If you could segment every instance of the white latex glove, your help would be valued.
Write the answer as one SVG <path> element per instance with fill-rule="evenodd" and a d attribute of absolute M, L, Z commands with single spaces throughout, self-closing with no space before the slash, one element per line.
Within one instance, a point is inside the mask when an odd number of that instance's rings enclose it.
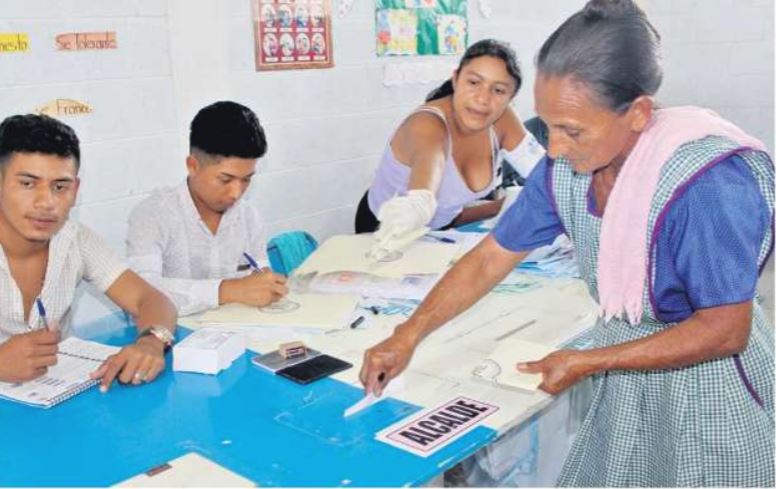
<path fill-rule="evenodd" d="M 436 210 L 437 204 L 434 194 L 426 189 L 409 190 L 406 196 L 398 196 L 384 203 L 378 212 L 377 217 L 381 224 L 375 235 L 376 242 L 369 254 L 372 259 L 377 260 L 388 253 L 402 249 L 428 231 L 426 225 L 432 218 Z"/>
<path fill-rule="evenodd" d="M 522 141 L 511 151 L 500 149 L 501 157 L 507 161 L 523 178 L 527 178 L 533 169 L 542 159 L 546 153 L 544 149 L 530 132 L 526 131 L 526 134 Z"/>

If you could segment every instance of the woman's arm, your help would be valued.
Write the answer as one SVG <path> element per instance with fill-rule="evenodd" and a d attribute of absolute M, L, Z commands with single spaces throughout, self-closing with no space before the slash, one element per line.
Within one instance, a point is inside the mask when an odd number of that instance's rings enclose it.
<path fill-rule="evenodd" d="M 644 338 L 608 347 L 581 351 L 569 350 L 559 350 L 538 361 L 518 364 L 518 370 L 529 373 L 543 373 L 543 382 L 540 388 L 552 394 L 559 393 L 588 375 L 611 370 L 657 370 L 679 368 L 718 358 L 726 357 L 743 351 L 747 346 L 751 325 L 752 301 L 701 309 L 677 325 Z"/>

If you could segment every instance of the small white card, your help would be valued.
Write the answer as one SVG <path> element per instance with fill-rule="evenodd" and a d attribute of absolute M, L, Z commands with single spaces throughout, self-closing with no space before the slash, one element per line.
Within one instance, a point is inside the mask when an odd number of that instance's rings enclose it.
<path fill-rule="evenodd" d="M 436 407 L 425 409 L 408 419 L 402 420 L 377 433 L 375 439 L 422 457 L 427 457 L 456 440 L 476 427 L 486 418 L 499 410 L 499 406 L 461 396 L 455 398 Z"/>
<path fill-rule="evenodd" d="M 510 338 L 502 343 L 486 358 L 482 360 L 473 368 L 472 373 L 475 380 L 491 383 L 496 386 L 512 389 L 519 389 L 536 392 L 543 379 L 541 374 L 524 373 L 517 370 L 517 363 L 540 360 L 557 349 L 537 343 L 525 341 L 518 338 Z"/>
<path fill-rule="evenodd" d="M 173 370 L 211 374 L 216 374 L 230 366 L 232 362 L 243 354 L 246 348 L 246 340 L 244 335 L 236 332 L 207 328 L 203 328 L 193 332 L 173 348 Z"/>

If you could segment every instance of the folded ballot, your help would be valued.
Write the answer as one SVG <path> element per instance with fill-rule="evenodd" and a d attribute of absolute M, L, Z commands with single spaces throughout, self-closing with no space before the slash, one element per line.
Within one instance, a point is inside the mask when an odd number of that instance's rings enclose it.
<path fill-rule="evenodd" d="M 488 357 L 482 360 L 474 367 L 472 372 L 474 379 L 509 389 L 519 389 L 531 391 L 536 391 L 542 380 L 542 374 L 532 374 L 519 372 L 515 366 L 519 363 L 540 360 L 556 349 L 542 344 L 525 341 L 517 338 L 511 338 L 502 342 Z"/>
<path fill-rule="evenodd" d="M 243 334 L 239 333 L 208 328 L 204 328 L 195 331 L 173 347 L 173 370 L 211 374 L 216 374 L 230 366 L 234 360 L 238 358 L 246 351 L 246 340 Z"/>

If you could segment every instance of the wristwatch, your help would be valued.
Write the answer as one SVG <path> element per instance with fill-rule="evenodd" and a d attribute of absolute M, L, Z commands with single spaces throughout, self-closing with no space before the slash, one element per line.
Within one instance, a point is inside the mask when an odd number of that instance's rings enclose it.
<path fill-rule="evenodd" d="M 175 340 L 172 332 L 168 328 L 161 326 L 150 326 L 139 333 L 137 339 L 150 335 L 152 335 L 162 342 L 165 345 L 164 350 L 165 352 L 169 350 L 172 346 Z"/>

